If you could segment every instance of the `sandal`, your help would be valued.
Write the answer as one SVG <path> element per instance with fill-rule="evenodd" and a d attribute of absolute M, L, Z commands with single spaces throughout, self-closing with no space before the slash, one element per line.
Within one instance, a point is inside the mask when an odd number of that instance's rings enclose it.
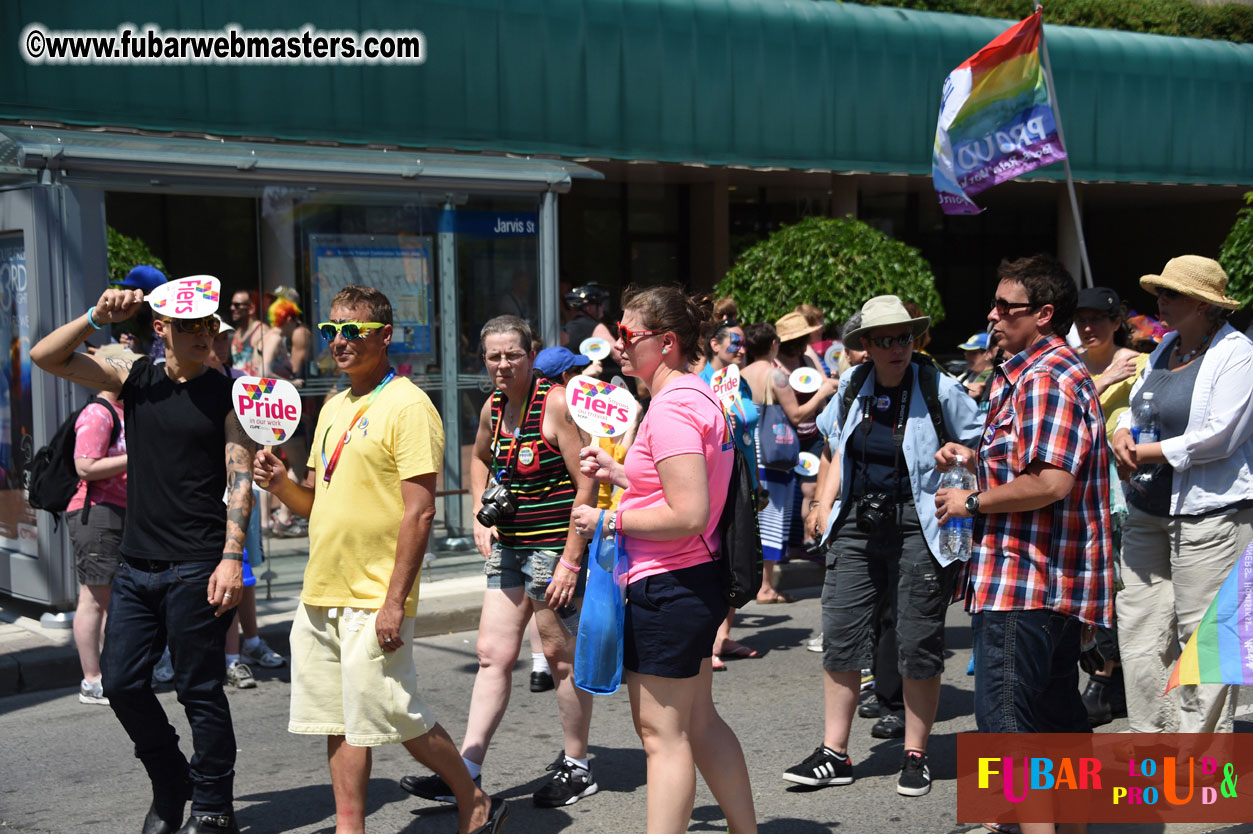
<path fill-rule="evenodd" d="M 759 604 L 787 604 L 796 602 L 797 598 L 782 592 L 776 591 L 773 596 L 765 597 L 756 597 L 755 601 Z"/>
<path fill-rule="evenodd" d="M 711 663 L 713 671 L 726 671 L 727 667 L 720 657 L 720 655 L 712 655 Z"/>
<path fill-rule="evenodd" d="M 762 656 L 758 651 L 742 644 L 734 643 L 734 648 L 727 648 L 732 643 L 727 643 L 719 654 L 737 658 L 750 659 L 756 659 Z"/>
<path fill-rule="evenodd" d="M 1016 824 L 1010 823 L 986 822 L 982 826 L 986 829 L 997 834 L 1021 834 L 1021 828 Z"/>

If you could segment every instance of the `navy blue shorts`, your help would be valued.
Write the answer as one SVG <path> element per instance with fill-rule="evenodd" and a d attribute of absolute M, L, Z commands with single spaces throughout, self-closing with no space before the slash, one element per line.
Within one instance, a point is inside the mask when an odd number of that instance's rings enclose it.
<path fill-rule="evenodd" d="M 624 646 L 624 670 L 667 678 L 690 678 L 699 674 L 702 660 L 712 656 L 712 647 L 718 628 L 729 610 L 729 604 L 723 591 L 720 564 L 709 562 L 676 571 L 646 577 L 627 586 Z"/>

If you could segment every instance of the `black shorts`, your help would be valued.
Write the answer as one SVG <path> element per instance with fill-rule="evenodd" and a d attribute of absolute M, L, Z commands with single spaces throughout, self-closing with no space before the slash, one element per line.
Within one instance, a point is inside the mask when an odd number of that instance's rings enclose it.
<path fill-rule="evenodd" d="M 111 584 L 120 558 L 120 548 L 125 510 L 111 504 L 96 504 L 67 514 L 68 530 L 75 558 L 76 576 L 80 584 L 94 586 Z"/>
<path fill-rule="evenodd" d="M 627 671 L 669 678 L 690 678 L 699 674 L 702 660 L 712 656 L 712 646 L 719 626 L 730 608 L 722 587 L 721 566 L 716 562 L 709 562 L 676 571 L 650 576 L 627 585 L 624 650 L 624 667 Z"/>

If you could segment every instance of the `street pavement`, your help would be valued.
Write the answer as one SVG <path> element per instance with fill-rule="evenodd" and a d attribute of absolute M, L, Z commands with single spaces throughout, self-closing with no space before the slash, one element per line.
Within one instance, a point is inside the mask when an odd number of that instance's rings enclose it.
<path fill-rule="evenodd" d="M 728 660 L 728 671 L 715 674 L 715 696 L 721 713 L 739 736 L 748 761 L 761 834 L 968 831 L 975 826 L 957 821 L 954 759 L 957 733 L 972 730 L 972 678 L 965 676 L 970 644 L 969 618 L 956 605 L 949 610 L 949 649 L 938 719 L 929 752 L 935 785 L 928 797 L 905 798 L 894 792 L 903 743 L 870 738 L 871 720 L 855 719 L 851 748 L 857 781 L 850 786 L 815 790 L 790 787 L 779 776 L 820 744 L 822 728 L 820 656 L 802 648 L 820 621 L 816 587 L 793 605 L 748 605 L 739 618 L 735 637 L 764 653 L 763 658 Z M 150 797 L 147 782 L 124 734 L 108 707 L 80 705 L 71 689 L 59 689 L 0 697 L 0 831 L 27 834 L 130 834 L 139 830 Z M 484 788 L 510 800 L 510 817 L 504 831 L 549 834 L 568 831 L 602 834 L 644 830 L 645 761 L 632 725 L 626 691 L 596 697 L 590 751 L 601 793 L 561 810 L 534 809 L 529 796 L 545 781 L 544 769 L 558 754 L 562 739 L 553 695 L 528 692 L 529 663 L 516 667 L 511 707 L 493 743 L 484 772 Z M 290 670 L 256 670 L 260 683 L 254 691 L 229 691 L 239 750 L 236 781 L 237 814 L 246 834 L 333 832 L 335 815 L 321 739 L 286 734 Z M 475 631 L 420 638 L 414 648 L 425 700 L 457 741 L 461 739 L 475 668 Z M 449 809 L 411 797 L 398 787 L 398 778 L 420 770 L 400 746 L 377 749 L 368 800 L 368 830 L 406 833 L 452 834 L 457 819 Z M 690 832 L 725 832 L 726 824 L 705 784 L 700 781 Z M 1093 834 L 1138 831 L 1165 834 L 1214 830 L 1216 826 L 1093 826 Z M 187 724 L 172 690 L 159 695 L 188 749 Z M 1253 825 L 1221 829 L 1228 834 L 1253 831 Z M 1125 729 L 1125 719 L 1103 729 Z M 1246 716 L 1238 729 L 1251 729 Z"/>

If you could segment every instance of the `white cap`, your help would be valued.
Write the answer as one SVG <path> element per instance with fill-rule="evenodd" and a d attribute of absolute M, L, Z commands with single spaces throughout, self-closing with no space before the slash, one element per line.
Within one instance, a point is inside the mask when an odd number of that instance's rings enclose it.
<path fill-rule="evenodd" d="M 215 313 L 213 315 L 219 324 L 218 331 L 218 335 L 233 331 L 235 328 L 223 320 L 219 314 Z"/>

